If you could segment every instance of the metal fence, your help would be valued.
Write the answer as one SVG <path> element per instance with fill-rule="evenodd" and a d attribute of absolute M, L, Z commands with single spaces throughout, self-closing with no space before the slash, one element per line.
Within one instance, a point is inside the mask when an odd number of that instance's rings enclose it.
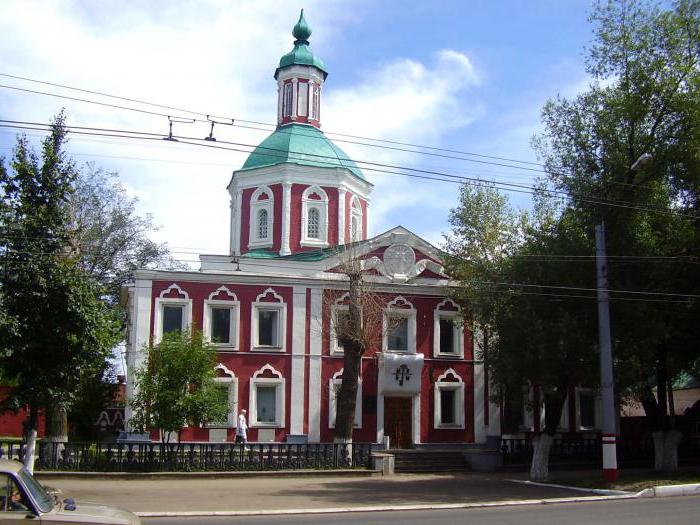
<path fill-rule="evenodd" d="M 565 437 L 554 439 L 550 454 L 550 465 L 555 466 L 560 465 L 573 466 L 577 465 L 595 467 L 602 466 L 602 447 L 600 438 L 587 438 Z M 654 446 L 651 436 L 647 436 L 643 439 L 631 441 L 618 438 L 617 449 L 617 458 L 619 466 L 634 467 L 651 467 L 654 463 Z M 503 460 L 503 465 L 518 466 L 530 464 L 533 452 L 530 438 L 503 438 L 500 449 Z M 700 460 L 700 436 L 684 436 L 678 448 L 679 465 L 697 465 Z"/>
<path fill-rule="evenodd" d="M 369 468 L 371 464 L 372 443 L 332 444 L 250 443 L 246 444 L 193 442 L 187 443 L 134 442 L 118 443 L 72 442 L 41 442 L 37 443 L 35 470 L 103 472 L 171 472 L 323 469 Z M 0 441 L 0 457 L 22 461 L 26 451 L 25 443 Z"/>

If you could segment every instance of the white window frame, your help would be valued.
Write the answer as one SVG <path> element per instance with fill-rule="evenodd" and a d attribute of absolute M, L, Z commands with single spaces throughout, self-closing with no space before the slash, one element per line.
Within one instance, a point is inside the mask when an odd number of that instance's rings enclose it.
<path fill-rule="evenodd" d="M 459 306 L 450 299 L 446 299 L 439 303 L 434 311 L 434 325 L 433 354 L 435 357 L 460 358 L 464 358 L 464 325 L 460 322 L 462 317 Z M 445 319 L 453 322 L 453 340 L 457 350 L 454 352 L 441 352 L 440 341 L 441 330 L 440 325 L 440 321 Z M 442 310 L 441 308 L 449 304 L 453 305 L 458 310 Z"/>
<path fill-rule="evenodd" d="M 597 431 L 602 429 L 602 403 L 599 390 L 592 388 L 575 387 L 576 429 L 579 431 Z M 581 420 L 580 399 L 582 393 L 594 396 L 594 427 L 582 427 Z"/>
<path fill-rule="evenodd" d="M 161 292 L 155 300 L 155 313 L 153 338 L 155 344 L 159 343 L 162 339 L 163 333 L 163 310 L 165 306 L 180 306 L 183 308 L 182 325 L 182 331 L 184 332 L 188 330 L 192 322 L 192 301 L 188 294 L 177 284 L 173 283 L 167 288 Z M 174 290 L 178 291 L 178 295 L 184 295 L 184 298 L 174 298 L 164 297 L 170 294 Z"/>
<path fill-rule="evenodd" d="M 251 306 L 251 351 L 274 352 L 284 353 L 286 350 L 286 342 L 287 306 L 282 297 L 273 288 L 268 288 L 256 297 L 256 299 Z M 275 310 L 279 311 L 278 326 L 278 346 L 261 346 L 257 344 L 259 332 L 259 319 L 258 312 L 261 310 Z M 272 294 L 278 302 L 262 301 L 268 294 Z"/>
<path fill-rule="evenodd" d="M 223 422 L 212 422 L 206 425 L 210 428 L 235 428 L 237 425 L 238 401 L 238 380 L 233 372 L 220 362 L 214 369 L 223 372 L 224 377 L 216 377 L 214 380 L 219 388 L 228 388 L 227 397 L 228 395 L 228 409 L 227 413 L 226 424 L 222 425 Z"/>
<path fill-rule="evenodd" d="M 416 337 L 417 325 L 416 321 L 417 313 L 412 303 L 411 303 L 401 296 L 397 296 L 390 302 L 384 310 L 382 331 L 383 333 L 382 348 L 384 352 L 404 354 L 416 354 Z M 389 328 L 391 318 L 404 318 L 408 320 L 407 329 L 407 351 L 399 351 L 388 348 Z"/>
<path fill-rule="evenodd" d="M 337 398 L 336 389 L 339 388 L 342 383 L 342 376 L 344 369 L 339 370 L 341 371 L 335 373 L 329 381 L 329 428 L 335 428 L 337 413 Z M 362 380 L 358 376 L 358 382 L 356 396 L 355 416 L 354 419 L 353 428 L 357 429 L 362 428 Z"/>
<path fill-rule="evenodd" d="M 350 234 L 351 242 L 359 241 L 363 239 L 363 213 L 360 199 L 355 195 L 353 195 L 350 201 Z M 355 219 L 357 220 L 357 227 L 354 232 L 352 226 Z"/>
<path fill-rule="evenodd" d="M 274 194 L 268 186 L 264 185 L 257 188 L 252 194 L 250 198 L 249 229 L 249 237 L 248 248 L 254 248 L 269 247 L 273 246 L 274 232 Z M 267 211 L 267 237 L 263 238 L 259 237 L 258 219 L 258 215 L 261 210 Z M 264 192 L 269 198 L 262 200 L 257 200 Z"/>
<path fill-rule="evenodd" d="M 451 368 L 439 376 L 434 384 L 434 429 L 465 429 L 465 394 L 464 383 L 461 377 Z M 454 407 L 455 412 L 454 417 L 455 423 L 448 424 L 442 423 L 442 418 L 441 395 L 442 390 L 450 390 L 455 392 Z M 458 381 L 445 381 L 450 375 Z"/>
<path fill-rule="evenodd" d="M 328 247 L 328 197 L 326 193 L 320 186 L 315 185 L 307 188 L 302 195 L 302 208 L 301 237 L 300 246 L 322 247 Z M 319 219 L 319 238 L 313 238 L 308 236 L 308 217 L 311 209 L 318 209 Z M 311 194 L 318 194 L 322 199 L 310 199 Z"/>
<path fill-rule="evenodd" d="M 221 286 L 209 295 L 208 299 L 204 301 L 203 324 L 203 334 L 206 341 L 220 350 L 229 350 L 233 351 L 238 350 L 239 344 L 240 310 L 240 304 L 236 295 L 225 286 Z M 229 330 L 229 343 L 216 343 L 212 342 L 212 310 L 215 308 L 227 308 L 231 311 L 230 318 L 231 318 Z M 231 299 L 213 299 L 222 294 L 226 295 Z"/>
<path fill-rule="evenodd" d="M 340 356 L 344 355 L 344 348 L 338 344 L 337 335 L 335 328 L 335 322 L 336 316 L 338 312 L 349 312 L 349 306 L 341 304 L 335 304 L 331 306 L 331 318 L 330 322 L 331 326 L 330 333 L 330 351 L 331 355 L 336 355 Z"/>
<path fill-rule="evenodd" d="M 283 428 L 285 424 L 285 380 L 281 373 L 269 364 L 267 364 L 255 372 L 250 382 L 249 401 L 249 426 L 257 428 Z M 275 421 L 271 423 L 258 421 L 257 416 L 257 386 L 264 386 L 268 387 L 273 386 L 276 390 L 276 406 Z M 259 377 L 267 371 L 270 371 L 274 377 L 271 378 Z"/>

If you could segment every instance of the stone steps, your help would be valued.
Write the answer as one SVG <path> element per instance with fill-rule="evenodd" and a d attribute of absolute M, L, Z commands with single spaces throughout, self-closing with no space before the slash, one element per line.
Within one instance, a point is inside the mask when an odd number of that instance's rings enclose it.
<path fill-rule="evenodd" d="M 471 470 L 463 452 L 459 451 L 435 450 L 390 450 L 389 453 L 394 454 L 395 460 L 395 472 L 429 473 L 450 472 L 463 472 Z"/>

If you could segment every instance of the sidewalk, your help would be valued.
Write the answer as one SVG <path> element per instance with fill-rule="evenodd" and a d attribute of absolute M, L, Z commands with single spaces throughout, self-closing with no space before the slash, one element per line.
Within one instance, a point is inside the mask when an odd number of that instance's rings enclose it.
<path fill-rule="evenodd" d="M 562 488 L 534 486 L 507 481 L 519 475 L 512 473 L 467 473 L 454 475 L 402 474 L 389 477 L 323 475 L 319 474 L 286 477 L 246 475 L 238 477 L 167 479 L 80 479 L 73 477 L 42 476 L 37 472 L 38 480 L 48 486 L 60 489 L 63 497 L 73 497 L 79 501 L 93 501 L 125 508 L 138 513 L 192 513 L 277 511 L 305 509 L 354 509 L 364 507 L 389 507 L 411 505 L 463 504 L 574 497 L 578 498 L 587 494 Z"/>

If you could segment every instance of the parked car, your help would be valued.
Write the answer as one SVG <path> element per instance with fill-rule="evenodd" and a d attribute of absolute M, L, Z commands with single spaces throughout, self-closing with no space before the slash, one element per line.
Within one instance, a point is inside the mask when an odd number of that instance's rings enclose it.
<path fill-rule="evenodd" d="M 16 461 L 0 459 L 0 524 L 20 522 L 26 519 L 34 519 L 43 524 L 59 523 L 63 524 L 126 525 L 140 525 L 140 518 L 131 512 L 95 503 L 77 502 L 69 498 L 61 500 L 55 493 L 49 493 L 22 464 Z"/>

